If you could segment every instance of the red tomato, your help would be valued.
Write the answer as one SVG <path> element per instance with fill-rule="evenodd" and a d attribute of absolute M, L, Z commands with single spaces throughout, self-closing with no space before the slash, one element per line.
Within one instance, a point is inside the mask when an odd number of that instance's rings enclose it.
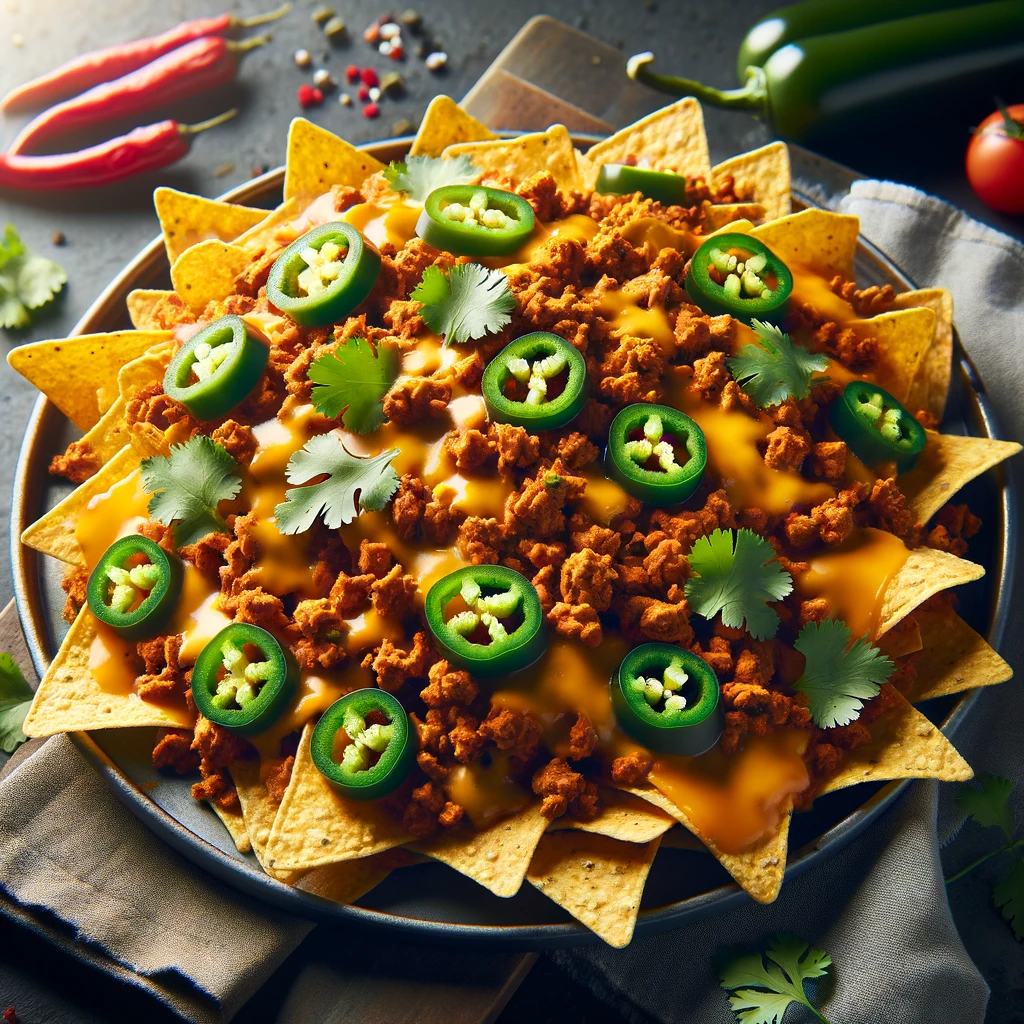
<path fill-rule="evenodd" d="M 1024 103 L 1008 107 L 1008 113 L 1017 126 L 1016 134 L 1008 130 L 1002 114 L 997 111 L 981 122 L 972 138 L 966 154 L 966 172 L 972 188 L 984 203 L 997 211 L 1013 214 L 1024 214 Z"/>

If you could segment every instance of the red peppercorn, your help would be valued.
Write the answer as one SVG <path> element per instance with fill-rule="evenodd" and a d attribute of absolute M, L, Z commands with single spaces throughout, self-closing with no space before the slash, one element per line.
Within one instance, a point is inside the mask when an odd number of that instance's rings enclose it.
<path fill-rule="evenodd" d="M 368 102 L 370 98 L 369 93 L 369 87 L 364 85 L 358 89 L 357 96 L 360 101 L 364 103 Z"/>
<path fill-rule="evenodd" d="M 374 103 L 368 103 L 363 109 L 363 115 L 368 118 L 373 119 L 380 115 L 380 108 L 378 104 Z"/>
<path fill-rule="evenodd" d="M 362 68 L 361 75 L 362 82 L 369 87 L 379 87 L 380 81 L 377 73 L 372 67 Z"/>
<path fill-rule="evenodd" d="M 300 106 L 305 109 L 322 104 L 323 100 L 323 91 L 305 83 L 297 89 L 297 96 Z"/>
<path fill-rule="evenodd" d="M 346 68 L 345 73 L 346 79 L 349 84 L 355 84 L 360 78 L 360 70 L 355 64 L 351 64 Z"/>
<path fill-rule="evenodd" d="M 393 46 L 388 55 L 393 60 L 398 61 L 403 60 L 405 56 L 405 52 L 403 46 Z"/>

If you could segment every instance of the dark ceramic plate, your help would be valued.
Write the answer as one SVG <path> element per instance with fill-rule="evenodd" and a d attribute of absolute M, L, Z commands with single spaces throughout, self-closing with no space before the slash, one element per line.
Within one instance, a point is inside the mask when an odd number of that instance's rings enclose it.
<path fill-rule="evenodd" d="M 513 899 L 501 899 L 441 864 L 424 864 L 396 872 L 352 907 L 336 904 L 281 884 L 264 874 L 252 855 L 240 855 L 214 813 L 191 799 L 188 781 L 158 775 L 150 764 L 154 729 L 78 733 L 74 738 L 128 808 L 177 851 L 231 885 L 299 916 L 334 919 L 439 941 L 542 948 L 600 941 L 526 883 Z M 12 505 L 12 569 L 20 618 L 38 671 L 42 675 L 66 628 L 62 618 L 61 565 L 19 545 L 20 532 L 71 489 L 47 475 L 48 460 L 75 436 L 72 426 L 53 405 L 41 397 L 33 411 L 19 456 Z M 720 912 L 748 898 L 707 851 L 661 850 L 645 889 L 636 935 L 652 933 Z M 1011 493 L 1000 471 L 991 471 L 965 489 L 965 498 L 987 524 L 970 553 L 989 570 L 983 579 L 964 588 L 961 607 L 971 624 L 997 647 L 1005 626 L 1013 557 Z M 907 782 L 857 787 L 819 799 L 811 812 L 794 817 L 788 878 L 839 849 L 885 812 L 906 788 Z M 111 331 L 128 326 L 124 298 L 135 287 L 169 287 L 168 269 L 162 240 L 155 240 L 124 269 L 78 324 L 76 333 Z M 957 340 L 953 383 L 943 431 L 999 436 L 982 385 Z M 915 287 L 883 254 L 862 240 L 855 262 L 859 285 L 890 284 L 898 291 Z M 275 170 L 232 191 L 225 199 L 270 208 L 280 201 L 284 170 Z M 924 709 L 950 733 L 969 711 L 976 693 L 935 701 Z M 817 158 L 811 173 L 824 191 L 834 187 L 844 171 Z M 364 147 L 384 162 L 403 156 L 411 140 L 396 140 Z M 795 206 L 813 205 L 805 195 L 794 194 Z"/>

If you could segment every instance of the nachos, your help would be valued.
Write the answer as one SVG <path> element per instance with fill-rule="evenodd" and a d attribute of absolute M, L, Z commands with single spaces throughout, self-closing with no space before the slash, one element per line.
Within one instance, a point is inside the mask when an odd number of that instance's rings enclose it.
<path fill-rule="evenodd" d="M 971 777 L 971 769 L 914 703 L 1009 678 L 1009 666 L 956 614 L 953 588 L 984 573 L 964 556 L 982 522 L 954 497 L 963 485 L 1021 448 L 1008 442 L 938 433 L 951 377 L 952 311 L 948 292 L 858 288 L 853 272 L 858 220 L 814 209 L 791 213 L 787 148 L 779 142 L 712 168 L 697 102 L 672 104 L 580 154 L 563 126 L 504 141 L 441 98 L 432 104 L 406 162 L 387 166 L 303 119 L 291 126 L 283 204 L 268 215 L 163 190 L 158 195 L 174 290 L 132 292 L 127 305 L 136 330 L 21 346 L 9 357 L 85 434 L 50 466 L 79 487 L 24 533 L 23 543 L 65 562 L 69 629 L 26 718 L 25 733 L 156 725 L 155 766 L 184 775 L 274 878 L 339 901 L 354 901 L 393 870 L 431 857 L 505 897 L 529 882 L 614 946 L 628 944 L 658 845 L 695 836 L 757 901 L 773 901 L 783 880 L 790 816 L 819 795 L 870 779 Z"/>

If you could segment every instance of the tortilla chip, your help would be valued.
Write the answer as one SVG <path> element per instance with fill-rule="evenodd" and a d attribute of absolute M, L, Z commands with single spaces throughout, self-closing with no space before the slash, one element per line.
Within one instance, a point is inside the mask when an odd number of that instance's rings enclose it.
<path fill-rule="evenodd" d="M 938 421 L 942 420 L 951 383 L 953 347 L 953 302 L 951 294 L 945 289 L 935 288 L 904 292 L 896 296 L 896 308 L 903 309 L 921 306 L 932 309 L 936 316 L 935 328 L 932 341 L 918 369 L 906 403 L 911 411 L 928 410 Z"/>
<path fill-rule="evenodd" d="M 926 447 L 913 467 L 898 478 L 899 487 L 906 496 L 911 510 L 919 522 L 925 523 L 969 482 L 1003 461 L 1021 451 L 1021 445 L 1016 442 L 977 437 L 943 434 L 929 431 Z"/>
<path fill-rule="evenodd" d="M 400 847 L 370 857 L 324 866 L 302 874 L 296 884 L 297 888 L 333 902 L 351 905 L 381 882 L 394 870 L 420 862 L 419 858 Z"/>
<path fill-rule="evenodd" d="M 578 190 L 583 187 L 575 152 L 568 130 L 563 125 L 555 125 L 543 132 L 527 134 L 513 139 L 465 143 L 449 146 L 443 151 L 446 159 L 465 154 L 482 171 L 485 182 L 489 177 L 511 178 L 518 183 L 541 171 L 548 170 L 561 190 Z"/>
<path fill-rule="evenodd" d="M 236 292 L 236 280 L 249 266 L 252 257 L 248 251 L 235 245 L 217 240 L 207 240 L 187 249 L 172 265 L 170 273 L 172 283 L 176 292 L 195 314 L 201 314 L 209 302 L 223 300 Z"/>
<path fill-rule="evenodd" d="M 479 830 L 456 828 L 433 839 L 412 844 L 411 849 L 449 866 L 477 882 L 499 897 L 513 897 L 520 888 L 537 845 L 549 822 L 540 812 L 541 802 L 536 801 L 517 813 Z"/>
<path fill-rule="evenodd" d="M 824 784 L 821 793 L 829 793 L 864 782 L 874 782 L 908 778 L 932 778 L 944 781 L 965 781 L 973 777 L 973 770 L 934 724 L 896 691 L 892 691 L 897 702 L 892 710 L 871 723 L 871 738 L 868 743 L 846 754 L 837 770 Z"/>
<path fill-rule="evenodd" d="M 103 494 L 136 470 L 140 461 L 139 455 L 126 445 L 95 474 L 79 486 L 22 533 L 21 542 L 29 548 L 76 566 L 86 567 L 86 559 L 75 533 L 81 513 L 97 495 Z"/>
<path fill-rule="evenodd" d="M 151 289 L 135 289 L 126 297 L 126 304 L 130 320 L 137 330 L 160 330 L 164 322 L 159 314 L 167 305 L 181 309 L 185 308 L 179 296 L 173 290 Z"/>
<path fill-rule="evenodd" d="M 675 825 L 675 820 L 671 815 L 636 797 L 620 790 L 602 788 L 600 792 L 600 811 L 596 818 L 588 820 L 579 820 L 566 816 L 555 819 L 547 831 L 559 831 L 570 829 L 588 832 L 631 843 L 647 843 L 661 836 Z"/>
<path fill-rule="evenodd" d="M 711 168 L 711 183 L 717 187 L 727 175 L 733 177 L 737 192 L 748 200 L 762 205 L 765 209 L 765 218 L 770 220 L 789 215 L 791 211 L 791 174 L 788 147 L 784 142 L 774 142 L 755 150 L 739 154 Z"/>
<path fill-rule="evenodd" d="M 97 390 L 115 378 L 122 366 L 141 355 L 149 348 L 172 337 L 169 331 L 123 331 L 106 334 L 84 335 L 61 340 L 43 341 L 19 346 L 8 353 L 8 364 L 44 393 L 83 433 L 93 427 L 101 417 L 102 410 L 97 403 Z"/>
<path fill-rule="evenodd" d="M 593 188 L 597 172 L 603 163 L 628 163 L 632 159 L 640 159 L 643 165 L 659 170 L 670 171 L 710 182 L 712 173 L 701 106 L 697 100 L 687 97 L 654 112 L 591 147 L 587 154 L 594 178 L 585 183 L 587 188 Z"/>
<path fill-rule="evenodd" d="M 293 197 L 311 199 L 328 192 L 334 185 L 359 187 L 367 177 L 384 169 L 385 165 L 366 152 L 359 150 L 332 133 L 300 117 L 292 120 L 288 135 L 284 197 L 285 202 Z"/>
<path fill-rule="evenodd" d="M 922 546 L 911 551 L 905 563 L 886 588 L 879 617 L 879 624 L 875 631 L 875 638 L 880 637 L 934 594 L 980 578 L 986 572 L 982 566 L 943 551 Z"/>
<path fill-rule="evenodd" d="M 209 806 L 222 822 L 230 835 L 238 852 L 245 854 L 252 851 L 252 845 L 247 832 L 245 822 L 241 812 L 224 810 L 211 801 Z"/>
<path fill-rule="evenodd" d="M 674 849 L 705 854 L 708 852 L 706 846 L 686 828 L 681 825 L 677 825 L 663 835 L 660 849 Z"/>
<path fill-rule="evenodd" d="M 284 225 L 296 219 L 302 208 L 302 201 L 297 197 L 293 197 L 270 213 L 262 222 L 235 239 L 233 244 L 252 252 L 263 251 L 272 247 L 286 244 L 279 236 Z M 288 244 L 300 235 L 298 231 L 292 231 L 287 239 Z"/>
<path fill-rule="evenodd" d="M 828 277 L 838 274 L 849 280 L 854 280 L 853 264 L 859 232 L 859 219 L 855 216 L 838 214 L 825 210 L 811 208 L 778 219 L 756 228 L 750 233 L 761 240 L 785 263 L 803 265 Z"/>
<path fill-rule="evenodd" d="M 41 681 L 23 726 L 26 736 L 33 738 L 83 730 L 151 726 L 182 728 L 191 725 L 191 716 L 184 708 L 180 711 L 161 705 L 145 702 L 135 692 L 119 693 L 103 689 L 89 668 L 91 647 L 96 635 L 96 619 L 84 607 L 69 630 L 60 648 Z"/>
<path fill-rule="evenodd" d="M 883 636 L 879 638 L 875 645 L 882 654 L 894 660 L 920 651 L 923 646 L 923 639 L 918 620 L 915 616 L 908 616 L 898 623 Z"/>
<path fill-rule="evenodd" d="M 265 855 L 267 867 L 279 870 L 307 869 L 369 856 L 406 843 L 410 838 L 395 819 L 379 802 L 347 800 L 341 797 L 315 766 L 310 751 L 311 724 L 307 724 L 300 740 L 291 778 L 269 836 Z"/>
<path fill-rule="evenodd" d="M 185 250 L 200 242 L 212 239 L 230 242 L 266 218 L 268 211 L 205 198 L 166 187 L 158 187 L 154 193 L 154 204 L 162 231 L 169 264 L 173 264 Z"/>
<path fill-rule="evenodd" d="M 1005 682 L 1012 677 L 1013 671 L 1009 664 L 949 606 L 944 605 L 937 609 L 922 609 L 915 613 L 920 625 L 923 647 L 915 663 L 915 677 L 902 692 L 911 703 Z"/>
<path fill-rule="evenodd" d="M 755 226 L 749 219 L 742 218 L 737 220 L 726 223 L 712 231 L 708 233 L 707 237 L 724 233 L 732 233 L 751 234 Z"/>
<path fill-rule="evenodd" d="M 429 103 L 409 152 L 409 156 L 420 155 L 439 157 L 447 146 L 463 143 L 492 140 L 498 137 L 461 108 L 448 96 L 438 95 Z"/>
<path fill-rule="evenodd" d="M 740 223 L 745 225 L 754 221 L 761 223 L 767 219 L 766 208 L 758 203 L 739 203 L 735 204 L 710 204 L 705 209 L 705 225 L 709 234 Z"/>
<path fill-rule="evenodd" d="M 297 882 L 304 872 L 298 871 L 279 871 L 267 867 L 265 854 L 271 830 L 280 805 L 270 800 L 265 783 L 261 777 L 261 764 L 259 760 L 235 761 L 228 769 L 236 788 L 246 829 L 254 854 L 269 875 L 287 884 Z"/>
<path fill-rule="evenodd" d="M 646 880 L 660 842 L 657 838 L 646 844 L 623 842 L 602 835 L 581 835 L 575 831 L 549 833 L 540 840 L 526 877 L 531 884 L 614 948 L 627 946 L 632 937 Z"/>
<path fill-rule="evenodd" d="M 103 466 L 126 445 L 130 444 L 131 437 L 125 417 L 125 404 L 119 397 L 93 427 L 82 437 L 78 443 L 89 448 L 99 461 L 99 466 Z"/>
<path fill-rule="evenodd" d="M 905 404 L 921 364 L 931 346 L 935 328 L 935 313 L 924 306 L 908 309 L 885 312 L 868 319 L 854 321 L 848 325 L 860 337 L 875 337 L 879 348 L 879 364 L 875 372 L 876 377 L 896 399 Z"/>
<path fill-rule="evenodd" d="M 112 401 L 119 397 L 127 404 L 140 390 L 162 380 L 177 346 L 172 340 L 155 346 L 142 355 L 123 366 L 116 376 L 117 386 L 116 392 L 112 392 Z"/>

